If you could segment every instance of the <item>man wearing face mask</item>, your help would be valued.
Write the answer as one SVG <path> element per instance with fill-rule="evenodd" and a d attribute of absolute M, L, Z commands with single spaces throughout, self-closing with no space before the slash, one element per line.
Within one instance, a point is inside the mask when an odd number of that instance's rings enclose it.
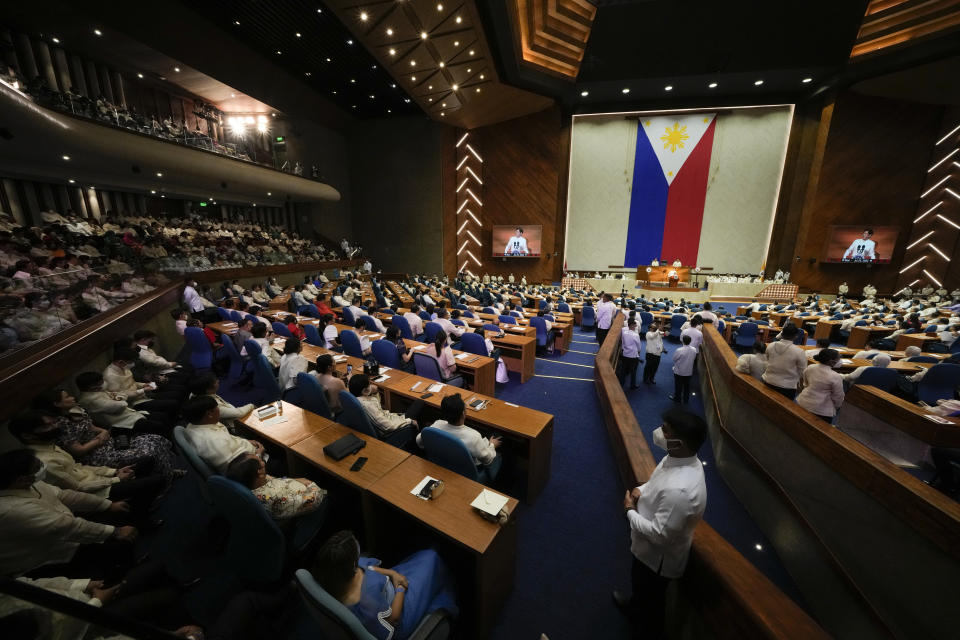
<path fill-rule="evenodd" d="M 124 394 L 129 404 L 137 410 L 146 410 L 153 415 L 162 414 L 172 419 L 178 413 L 180 404 L 186 393 L 184 389 L 173 391 L 158 390 L 156 383 L 142 383 L 135 380 L 133 374 L 133 368 L 140 354 L 131 347 L 119 346 L 114 349 L 114 359 L 103 371 L 105 389 L 111 392 Z"/>
<path fill-rule="evenodd" d="M 667 452 L 645 483 L 625 493 L 623 506 L 630 528 L 633 562 L 631 574 L 632 594 L 628 595 L 615 589 L 613 596 L 617 605 L 634 619 L 636 632 L 646 638 L 660 638 L 663 632 L 666 590 L 671 579 L 681 577 L 687 562 L 694 530 L 702 518 L 706 504 L 706 489 L 703 468 L 696 454 L 708 434 L 703 418 L 676 407 L 662 414 L 663 424 L 653 432 L 653 444 Z"/>

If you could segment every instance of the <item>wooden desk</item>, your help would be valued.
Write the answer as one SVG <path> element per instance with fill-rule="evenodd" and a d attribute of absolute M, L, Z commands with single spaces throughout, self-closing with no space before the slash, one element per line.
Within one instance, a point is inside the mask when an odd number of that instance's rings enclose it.
<path fill-rule="evenodd" d="M 509 370 L 519 372 L 521 376 L 521 383 L 525 383 L 535 376 L 536 341 L 535 337 L 516 335 L 505 333 L 504 337 L 492 337 L 491 342 L 502 351 L 500 356 Z"/>
<path fill-rule="evenodd" d="M 930 343 L 940 341 L 939 336 L 935 334 L 926 334 L 917 333 L 913 334 L 899 334 L 895 349 L 903 351 L 908 346 L 914 345 L 920 347 L 921 351 L 925 351 Z"/>
<path fill-rule="evenodd" d="M 847 347 L 860 349 L 865 346 L 874 339 L 892 333 L 895 329 L 892 327 L 870 326 L 855 326 L 851 328 L 850 335 L 847 342 Z"/>
<path fill-rule="evenodd" d="M 494 359 L 453 349 L 458 373 L 464 377 L 465 381 L 471 383 L 472 391 L 491 396 L 495 395 L 495 380 L 496 368 Z M 432 349 L 434 346 L 414 340 L 406 339 L 405 344 L 416 352 L 426 353 L 427 349 Z M 468 358 L 460 359 L 455 357 L 461 354 L 467 354 Z"/>
<path fill-rule="evenodd" d="M 269 309 L 280 311 L 288 311 L 290 298 L 290 294 L 282 294 L 275 297 L 269 302 Z"/>
<path fill-rule="evenodd" d="M 439 410 L 444 397 L 459 393 L 467 405 L 466 424 L 486 432 L 493 430 L 504 436 L 504 446 L 516 451 L 526 478 L 524 500 L 529 503 L 537 497 L 549 480 L 552 454 L 553 415 L 524 407 L 506 403 L 490 396 L 445 385 L 442 389 L 422 401 L 430 409 L 429 418 L 440 417 Z M 413 402 L 421 397 L 434 381 L 413 375 L 400 379 L 390 379 L 379 385 L 384 390 L 386 407 L 395 412 L 402 412 Z M 487 407 L 481 410 L 472 409 L 468 404 L 476 399 L 489 401 Z M 410 388 L 418 382 L 422 383 L 414 392 Z"/>
<path fill-rule="evenodd" d="M 905 374 L 913 374 L 918 372 L 922 369 L 929 368 L 936 363 L 907 362 L 900 360 L 892 360 L 887 368 Z M 873 359 L 855 359 L 845 358 L 846 362 L 841 362 L 838 371 L 849 372 L 863 366 L 873 366 Z M 814 364 L 817 362 L 812 358 L 808 358 L 808 364 Z"/>
<path fill-rule="evenodd" d="M 774 337 L 780 333 L 781 327 L 766 325 L 758 325 L 758 335 L 762 336 L 762 341 L 766 343 L 770 342 Z M 724 338 L 729 344 L 732 340 L 732 334 L 734 330 L 739 328 L 742 322 L 736 321 L 725 321 Z"/>
<path fill-rule="evenodd" d="M 845 401 L 861 408 L 911 436 L 931 446 L 954 448 L 960 447 L 960 422 L 955 418 L 946 418 L 952 424 L 941 424 L 930 420 L 925 416 L 932 415 L 919 406 L 879 389 L 868 385 L 856 385 L 847 392 Z"/>
<path fill-rule="evenodd" d="M 829 320 L 821 318 L 817 323 L 815 332 L 813 337 L 817 340 L 822 339 L 829 339 L 831 336 L 834 328 L 841 325 L 843 321 L 837 320 Z"/>
<path fill-rule="evenodd" d="M 651 282 L 669 282 L 669 278 L 668 274 L 672 271 L 676 271 L 679 281 L 684 282 L 689 282 L 691 267 L 687 266 L 674 267 L 669 265 L 654 266 L 650 266 L 651 272 L 647 272 L 648 265 L 642 265 L 637 267 L 636 280 Z"/>
<path fill-rule="evenodd" d="M 513 588 L 517 530 L 514 512 L 518 502 L 512 497 L 504 508 L 512 514 L 505 525 L 488 522 L 469 505 L 485 487 L 451 471 L 412 455 L 393 468 L 369 488 L 372 498 L 370 529 L 369 535 L 376 540 L 375 546 L 380 549 L 403 540 L 418 537 L 415 531 L 409 536 L 398 533 L 392 524 L 402 515 L 412 518 L 425 528 L 452 544 L 456 555 L 452 568 L 465 592 L 466 609 L 473 615 L 461 622 L 464 629 L 472 630 L 474 638 L 487 638 L 499 612 Z M 434 500 L 425 501 L 411 494 L 411 490 L 427 475 L 442 480 L 445 485 L 444 492 Z"/>
<path fill-rule="evenodd" d="M 295 455 L 316 467 L 355 488 L 363 490 L 367 489 L 411 455 L 403 450 L 364 434 L 360 434 L 345 426 L 321 418 L 327 427 L 290 447 Z M 357 453 L 336 461 L 324 454 L 323 447 L 350 433 L 358 436 L 366 442 L 366 446 Z M 359 456 L 369 458 L 360 471 L 351 471 L 350 468 Z"/>
<path fill-rule="evenodd" d="M 290 447 L 328 427 L 331 422 L 318 415 L 281 400 L 282 413 L 262 421 L 258 417 L 256 409 L 236 420 L 240 423 L 258 435 L 257 436 L 281 447 Z M 279 417 L 285 418 L 285 422 L 272 422 Z"/>

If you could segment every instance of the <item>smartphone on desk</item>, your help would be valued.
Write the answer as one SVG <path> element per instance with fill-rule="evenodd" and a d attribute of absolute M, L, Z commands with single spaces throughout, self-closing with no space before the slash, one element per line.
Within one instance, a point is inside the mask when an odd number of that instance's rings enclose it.
<path fill-rule="evenodd" d="M 368 459 L 367 457 L 359 457 L 353 464 L 350 468 L 351 471 L 359 471 L 364 466 Z"/>
<path fill-rule="evenodd" d="M 433 396 L 433 394 L 432 392 L 428 392 L 420 396 L 421 399 L 427 399 Z"/>

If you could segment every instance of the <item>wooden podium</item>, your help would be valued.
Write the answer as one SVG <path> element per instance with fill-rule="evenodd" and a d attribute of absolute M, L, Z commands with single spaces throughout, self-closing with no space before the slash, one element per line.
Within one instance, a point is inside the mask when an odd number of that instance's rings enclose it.
<path fill-rule="evenodd" d="M 668 287 L 677 288 L 680 282 L 690 282 L 690 277 L 691 267 L 687 266 L 674 267 L 669 265 L 663 266 L 650 266 L 651 272 L 647 272 L 648 265 L 637 266 L 636 279 L 641 281 L 656 282 L 664 282 L 669 283 Z M 669 273 L 676 270 L 677 278 L 670 280 Z"/>

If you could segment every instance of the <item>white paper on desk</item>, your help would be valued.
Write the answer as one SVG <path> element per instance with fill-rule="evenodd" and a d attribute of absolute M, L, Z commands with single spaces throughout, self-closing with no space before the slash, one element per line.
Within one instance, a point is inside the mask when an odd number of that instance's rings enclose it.
<path fill-rule="evenodd" d="M 514 407 L 519 407 L 519 405 L 513 403 L 507 402 L 505 402 L 506 405 Z"/>
<path fill-rule="evenodd" d="M 411 494 L 415 495 L 415 496 L 424 500 L 429 500 L 429 498 L 421 496 L 420 492 L 427 483 L 431 481 L 438 480 L 429 476 L 425 476 L 411 491 Z"/>
<path fill-rule="evenodd" d="M 383 374 L 373 380 L 377 383 L 383 382 L 389 379 L 390 379 L 390 375 Z"/>
<path fill-rule="evenodd" d="M 282 343 L 286 341 L 285 340 L 284 338 L 274 338 L 271 343 L 274 344 Z"/>
<path fill-rule="evenodd" d="M 439 392 L 443 387 L 444 385 L 440 383 L 436 383 L 428 387 L 427 391 L 433 393 Z"/>
<path fill-rule="evenodd" d="M 278 424 L 283 423 L 288 421 L 287 417 L 280 415 L 265 421 L 261 421 L 260 426 L 263 427 L 272 426 Z"/>
<path fill-rule="evenodd" d="M 474 354 L 466 353 L 461 353 L 457 355 L 456 354 L 455 359 L 462 360 L 463 360 L 469 357 Z"/>
<path fill-rule="evenodd" d="M 381 366 L 380 369 L 381 372 L 385 372 L 390 370 L 392 368 L 390 367 Z"/>
<path fill-rule="evenodd" d="M 852 365 L 853 363 L 854 362 L 850 359 L 847 359 L 845 358 L 840 360 L 841 364 L 846 365 Z"/>
<path fill-rule="evenodd" d="M 926 414 L 924 417 L 932 422 L 940 424 L 953 425 L 953 422 L 941 416 L 934 414 Z"/>
<path fill-rule="evenodd" d="M 426 345 L 420 345 L 413 347 L 413 350 L 417 351 L 418 350 L 423 350 L 427 348 Z"/>
<path fill-rule="evenodd" d="M 341 363 L 347 360 L 347 356 L 343 355 L 335 355 L 334 357 L 334 361 L 338 363 Z"/>
<path fill-rule="evenodd" d="M 493 516 L 497 516 L 507 503 L 508 499 L 507 497 L 484 488 L 471 504 L 471 506 L 481 511 L 489 514 Z"/>
<path fill-rule="evenodd" d="M 424 381 L 417 381 L 410 389 L 411 391 L 415 391 L 416 390 L 420 387 L 423 382 Z"/>

